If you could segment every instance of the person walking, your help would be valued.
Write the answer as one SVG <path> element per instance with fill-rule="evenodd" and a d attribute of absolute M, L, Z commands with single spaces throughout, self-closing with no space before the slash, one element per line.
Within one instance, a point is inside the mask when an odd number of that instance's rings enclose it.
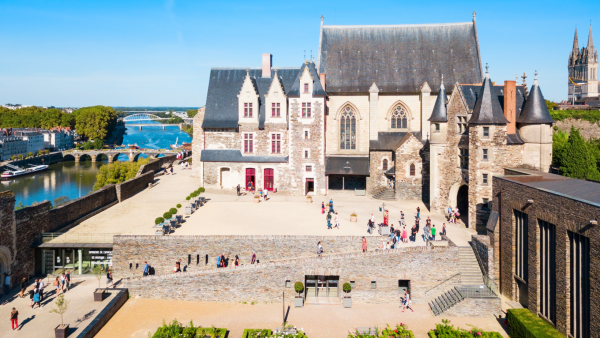
<path fill-rule="evenodd" d="M 335 227 L 336 228 L 340 229 L 339 228 L 339 217 L 338 213 L 335 213 L 334 219 Z"/>
<path fill-rule="evenodd" d="M 321 206 L 322 212 L 323 215 L 325 212 L 325 205 L 323 201 Z"/>
<path fill-rule="evenodd" d="M 65 276 L 65 281 L 66 291 L 69 291 L 69 289 L 71 281 L 71 277 L 70 270 L 67 270 Z"/>
<path fill-rule="evenodd" d="M 252 253 L 251 264 L 255 264 L 256 262 L 256 255 L 254 251 Z"/>
<path fill-rule="evenodd" d="M 60 277 L 61 291 L 65 290 L 64 289 L 65 283 L 65 273 L 63 272 Z"/>
<path fill-rule="evenodd" d="M 234 263 L 235 267 L 238 267 L 240 264 L 239 256 L 237 254 L 235 257 L 235 261 Z"/>
<path fill-rule="evenodd" d="M 10 315 L 12 330 L 18 329 L 19 328 L 18 323 L 18 312 L 15 307 L 13 307 Z"/>
<path fill-rule="evenodd" d="M 34 283 L 32 289 L 27 293 L 29 293 L 30 301 L 30 307 L 33 308 L 33 304 L 34 304 L 33 300 L 35 291 L 37 288 L 37 284 L 34 280 Z"/>
<path fill-rule="evenodd" d="M 406 228 L 404 225 L 402 232 L 402 241 L 403 243 L 407 243 L 407 233 Z"/>
<path fill-rule="evenodd" d="M 367 241 L 365 237 L 363 235 L 362 240 L 362 252 L 367 252 Z"/>
<path fill-rule="evenodd" d="M 417 224 L 415 224 L 411 229 L 411 235 L 410 240 L 413 242 L 415 242 L 416 235 L 418 232 Z"/>
<path fill-rule="evenodd" d="M 442 232 L 441 234 L 444 236 L 446 236 L 446 225 L 447 224 L 443 223 Z"/>
<path fill-rule="evenodd" d="M 323 249 L 323 248 L 320 241 L 319 240 L 317 247 L 317 254 L 320 259 L 322 257 Z"/>
<path fill-rule="evenodd" d="M 143 276 L 148 276 L 149 272 L 149 267 L 150 267 L 148 263 L 146 262 L 148 261 L 144 261 L 144 265 Z"/>
<path fill-rule="evenodd" d="M 40 289 L 36 288 L 37 289 L 34 289 L 33 299 L 32 310 L 37 303 L 39 309 L 43 308 L 42 307 L 41 302 L 41 293 Z"/>
<path fill-rule="evenodd" d="M 40 301 L 43 301 L 44 299 L 44 292 L 45 284 L 41 278 L 39 280 L 39 295 Z"/>
<path fill-rule="evenodd" d="M 423 228 L 424 232 L 423 237 L 423 241 L 426 242 L 429 240 L 429 229 L 428 225 L 425 225 L 424 230 Z"/>
<path fill-rule="evenodd" d="M 332 199 L 330 199 L 329 204 L 329 211 L 330 213 L 334 213 L 334 210 L 333 203 Z"/>
<path fill-rule="evenodd" d="M 431 234 L 432 240 L 434 240 L 435 242 L 436 238 L 436 230 L 435 225 L 432 225 L 431 229 L 430 232 L 431 230 Z"/>
<path fill-rule="evenodd" d="M 113 271 L 109 268 L 107 272 L 107 274 L 106 278 L 107 278 L 106 286 L 108 289 L 109 283 L 110 285 L 110 286 L 114 288 L 112 272 Z"/>
<path fill-rule="evenodd" d="M 267 200 L 268 192 L 266 189 L 264 192 L 264 200 L 266 203 Z"/>
<path fill-rule="evenodd" d="M 403 300 L 403 308 L 402 312 L 408 308 L 413 312 L 415 312 L 414 311 L 411 306 L 411 301 L 410 296 L 406 290 L 406 289 L 402 291 L 404 291 Z"/>
<path fill-rule="evenodd" d="M 173 174 L 174 170 L 172 165 L 170 168 L 170 173 Z"/>
<path fill-rule="evenodd" d="M 332 225 L 331 221 L 332 217 L 330 212 L 329 211 L 326 217 L 327 223 L 327 229 L 332 229 Z"/>
<path fill-rule="evenodd" d="M 420 220 L 420 207 L 417 207 L 417 211 L 416 218 Z"/>
<path fill-rule="evenodd" d="M 238 184 L 236 188 L 237 194 L 237 196 L 240 196 L 240 192 L 241 188 L 240 189 L 240 184 Z"/>
<path fill-rule="evenodd" d="M 7 273 L 5 274 L 4 285 L 4 293 L 7 294 L 9 293 L 10 289 L 11 278 L 9 274 Z"/>
<path fill-rule="evenodd" d="M 20 298 L 24 298 L 24 295 L 27 288 L 27 279 L 25 277 L 23 277 L 21 283 Z"/>
<path fill-rule="evenodd" d="M 448 206 L 447 213 L 447 220 L 450 221 L 452 217 L 453 211 L 452 207 L 450 206 Z"/>
<path fill-rule="evenodd" d="M 56 296 L 58 296 L 61 290 L 60 281 L 59 282 L 59 278 L 58 275 L 53 283 L 54 288 L 55 287 L 56 292 Z"/>
<path fill-rule="evenodd" d="M 400 214 L 401 214 L 400 217 L 400 224 L 403 226 L 407 225 L 405 223 L 405 217 L 403 211 L 401 211 Z"/>

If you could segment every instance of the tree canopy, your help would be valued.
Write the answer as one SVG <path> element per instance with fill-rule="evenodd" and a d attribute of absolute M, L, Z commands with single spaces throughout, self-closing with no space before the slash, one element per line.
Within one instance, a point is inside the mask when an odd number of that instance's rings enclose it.
<path fill-rule="evenodd" d="M 586 142 L 584 138 L 580 135 L 579 130 L 572 127 L 568 137 L 568 141 L 564 144 L 564 136 L 560 135 L 552 140 L 560 141 L 553 145 L 554 157 L 553 162 L 561 167 L 560 169 L 564 176 L 581 179 L 600 180 L 600 173 L 598 170 L 593 144 Z"/>
<path fill-rule="evenodd" d="M 189 118 L 193 118 L 198 112 L 198 110 L 196 109 L 191 109 L 193 110 L 189 110 L 188 109 L 187 114 Z"/>
<path fill-rule="evenodd" d="M 136 162 L 124 162 L 118 161 L 101 166 L 96 176 L 96 182 L 93 188 L 94 191 L 99 189 L 109 184 L 118 184 L 135 177 L 141 165 L 149 163 L 149 159 L 140 159 Z"/>
<path fill-rule="evenodd" d="M 33 106 L 31 107 L 26 107 L 13 110 L 5 107 L 0 107 L 0 128 L 39 128 L 50 129 L 58 126 L 75 128 L 75 117 L 56 108 L 46 109 L 39 107 Z"/>
<path fill-rule="evenodd" d="M 87 107 L 79 109 L 74 112 L 73 113 L 76 119 L 76 123 L 75 127 L 78 134 L 90 139 L 94 139 L 98 138 L 104 140 L 107 136 L 116 126 L 118 116 L 116 111 L 112 107 L 100 106 L 94 106 L 92 107 Z"/>

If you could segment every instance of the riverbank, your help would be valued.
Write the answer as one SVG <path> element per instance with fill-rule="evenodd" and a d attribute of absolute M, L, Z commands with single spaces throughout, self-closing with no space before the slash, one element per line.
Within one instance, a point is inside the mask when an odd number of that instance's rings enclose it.
<path fill-rule="evenodd" d="M 63 152 L 61 151 L 59 152 L 54 152 L 49 154 L 43 155 L 21 160 L 9 160 L 0 162 L 0 173 L 11 169 L 6 166 L 7 164 L 24 167 L 24 166 L 45 164 L 48 165 L 56 163 L 63 161 Z"/>

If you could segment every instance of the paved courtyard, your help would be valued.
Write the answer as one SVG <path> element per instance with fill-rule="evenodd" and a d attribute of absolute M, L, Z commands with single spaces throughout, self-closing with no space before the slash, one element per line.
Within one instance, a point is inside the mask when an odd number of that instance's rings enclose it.
<path fill-rule="evenodd" d="M 4 338 L 19 337 L 34 337 L 39 338 L 54 337 L 54 328 L 60 324 L 60 315 L 48 312 L 55 307 L 56 296 L 55 291 L 50 292 L 53 288 L 51 284 L 53 279 L 46 278 L 43 282 L 47 285 L 45 289 L 45 298 L 42 302 L 43 307 L 39 309 L 36 305 L 35 309 L 29 308 L 30 300 L 28 295 L 24 298 L 17 298 L 18 289 L 13 289 L 9 297 L 2 297 L 2 304 L 0 308 L 0 330 L 0 337 Z M 85 277 L 73 277 L 71 290 L 65 293 L 65 299 L 69 301 L 68 308 L 64 316 L 64 323 L 70 325 L 70 337 L 76 337 L 104 308 L 117 293 L 113 292 L 102 302 L 94 302 L 93 292 L 98 286 L 98 280 L 92 276 Z M 10 314 L 14 306 L 19 313 L 18 321 L 20 326 L 18 330 L 11 330 Z M 101 285 L 105 286 L 105 278 L 102 278 Z"/>
<path fill-rule="evenodd" d="M 154 333 L 164 320 L 169 322 L 175 319 L 187 325 L 191 319 L 195 326 L 214 327 L 224 327 L 230 330 L 229 337 L 236 338 L 241 336 L 245 328 L 266 328 L 273 329 L 282 325 L 283 307 L 281 303 L 260 304 L 220 303 L 137 299 L 130 299 L 99 333 L 96 338 L 131 337 L 146 337 L 149 332 Z M 348 331 L 356 327 L 395 325 L 401 323 L 407 324 L 417 338 L 427 337 L 427 331 L 434 329 L 436 323 L 441 323 L 442 318 L 451 320 L 451 324 L 469 330 L 468 324 L 475 325 L 481 329 L 500 332 L 506 337 L 508 336 L 496 318 L 450 317 L 433 317 L 425 304 L 415 304 L 415 312 L 402 312 L 398 306 L 387 304 L 355 304 L 351 309 L 330 305 L 310 305 L 300 308 L 289 307 L 288 318 L 289 323 L 305 330 L 309 337 L 328 338 L 346 337 Z"/>
<path fill-rule="evenodd" d="M 384 221 L 379 208 L 384 202 L 390 213 L 390 221 L 397 226 L 400 219 L 400 210 L 404 211 L 408 232 L 414 221 L 417 206 L 421 208 L 422 213 L 421 232 L 426 218 L 430 216 L 439 232 L 445 219 L 443 215 L 429 213 L 421 201 L 380 201 L 367 196 L 340 195 L 316 196 L 313 203 L 307 203 L 304 196 L 288 196 L 270 193 L 268 201 L 255 204 L 251 195 L 238 197 L 234 194 L 218 193 L 204 193 L 202 196 L 208 199 L 207 203 L 190 216 L 186 216 L 184 224 L 171 235 L 354 235 L 367 236 L 367 221 L 373 213 L 377 223 Z M 191 170 L 185 170 L 175 167 L 175 175 L 159 176 L 157 185 L 151 189 L 146 189 L 133 197 L 106 210 L 85 221 L 67 233 L 73 239 L 78 235 L 96 234 L 98 239 L 101 234 L 149 235 L 155 234 L 154 219 L 178 204 L 187 205 L 185 197 L 200 186 L 198 178 L 191 177 Z M 341 229 L 327 230 L 325 215 L 321 214 L 320 202 L 327 202 L 333 197 L 335 211 L 339 213 Z M 449 238 L 459 245 L 466 245 L 474 231 L 447 223 Z M 350 222 L 350 215 L 354 211 L 358 216 L 358 222 Z M 423 240 L 417 239 L 416 243 L 403 245 L 423 245 Z"/>

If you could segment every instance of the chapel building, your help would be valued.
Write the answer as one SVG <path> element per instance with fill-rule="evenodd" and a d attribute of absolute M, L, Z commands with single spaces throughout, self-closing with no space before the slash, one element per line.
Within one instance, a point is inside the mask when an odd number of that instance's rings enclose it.
<path fill-rule="evenodd" d="M 575 29 L 575 33 L 572 50 L 569 56 L 568 65 L 568 95 L 570 101 L 584 100 L 586 98 L 598 98 L 600 89 L 598 79 L 598 69 L 599 67 L 598 52 L 595 48 L 593 43 L 592 26 L 590 25 L 588 36 L 587 46 L 579 48 L 577 29 Z"/>

